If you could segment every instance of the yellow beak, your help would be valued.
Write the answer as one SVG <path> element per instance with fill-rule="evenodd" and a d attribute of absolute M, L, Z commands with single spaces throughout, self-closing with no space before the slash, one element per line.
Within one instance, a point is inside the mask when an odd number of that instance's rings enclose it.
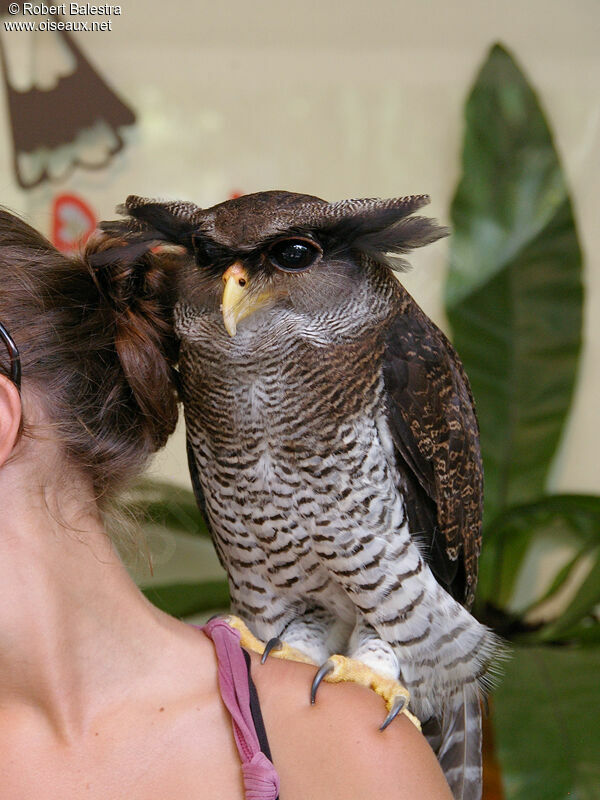
<path fill-rule="evenodd" d="M 264 292 L 257 296 L 253 297 L 248 293 L 250 282 L 247 271 L 241 263 L 237 261 L 230 265 L 222 277 L 225 285 L 223 293 L 221 309 L 225 328 L 232 338 L 236 335 L 238 322 L 249 316 L 258 309 L 267 305 L 271 298 L 269 292 Z"/>

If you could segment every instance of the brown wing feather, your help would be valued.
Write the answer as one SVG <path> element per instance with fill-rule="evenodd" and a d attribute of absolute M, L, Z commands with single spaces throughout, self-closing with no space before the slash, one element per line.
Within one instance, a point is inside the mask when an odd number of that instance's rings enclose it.
<path fill-rule="evenodd" d="M 481 542 L 481 525 L 483 501 L 483 475 L 477 418 L 469 383 L 457 354 L 447 338 L 425 314 L 402 287 L 399 287 L 397 312 L 389 326 L 383 365 L 388 407 L 388 418 L 402 473 L 409 471 L 408 483 L 419 484 L 408 504 L 409 518 L 420 532 L 419 522 L 428 517 L 434 507 L 438 527 L 424 533 L 428 538 L 431 566 L 439 581 L 448 586 L 453 595 L 468 607 L 472 605 L 477 579 L 477 565 Z"/>

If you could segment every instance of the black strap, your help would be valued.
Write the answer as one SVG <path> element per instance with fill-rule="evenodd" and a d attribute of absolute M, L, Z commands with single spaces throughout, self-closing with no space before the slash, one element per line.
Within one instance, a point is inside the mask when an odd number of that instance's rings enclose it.
<path fill-rule="evenodd" d="M 250 701 L 250 709 L 260 746 L 261 750 L 272 763 L 272 758 L 261 711 L 257 692 L 253 680 L 252 680 L 250 667 L 251 663 L 250 657 L 247 651 L 243 650 L 248 672 L 248 677 Z"/>

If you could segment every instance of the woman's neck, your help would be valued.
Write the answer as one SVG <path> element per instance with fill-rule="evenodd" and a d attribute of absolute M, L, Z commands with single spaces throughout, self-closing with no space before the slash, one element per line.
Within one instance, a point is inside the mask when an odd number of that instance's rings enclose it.
<path fill-rule="evenodd" d="M 130 578 L 104 530 L 93 500 L 86 505 L 72 493 L 57 495 L 47 488 L 19 491 L 21 466 L 5 465 L 0 474 L 0 507 L 3 518 L 0 524 L 0 707 L 27 707 L 45 715 L 60 736 L 68 739 L 87 727 L 100 708 L 122 701 L 133 681 L 137 691 L 143 690 L 144 676 L 154 672 L 161 658 L 167 659 L 174 644 L 173 625 L 180 625 L 147 602 Z"/>

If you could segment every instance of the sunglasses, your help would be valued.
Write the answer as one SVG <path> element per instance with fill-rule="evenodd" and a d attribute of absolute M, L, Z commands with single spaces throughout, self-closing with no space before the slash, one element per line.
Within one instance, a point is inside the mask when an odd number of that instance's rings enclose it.
<path fill-rule="evenodd" d="M 4 326 L 0 322 L 0 337 L 3 341 L 10 355 L 11 367 L 11 372 L 10 377 L 12 381 L 16 386 L 20 393 L 21 387 L 21 363 L 18 349 L 14 341 Z"/>

